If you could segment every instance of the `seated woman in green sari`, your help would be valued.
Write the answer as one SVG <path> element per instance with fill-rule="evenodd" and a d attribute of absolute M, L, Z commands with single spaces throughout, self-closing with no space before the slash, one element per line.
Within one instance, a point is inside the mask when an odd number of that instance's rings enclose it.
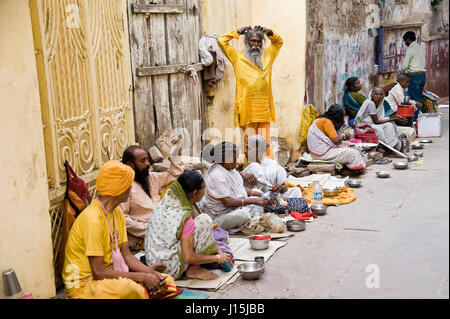
<path fill-rule="evenodd" d="M 351 77 L 346 80 L 344 88 L 343 105 L 345 109 L 346 114 L 349 118 L 349 120 L 353 120 L 358 112 L 362 104 L 366 99 L 366 97 L 357 91 L 360 91 L 362 87 L 361 83 L 358 77 Z"/>
<path fill-rule="evenodd" d="M 232 256 L 220 250 L 215 241 L 213 234 L 213 222 L 209 214 L 202 214 L 196 204 L 204 196 L 206 185 L 202 175 L 195 171 L 186 171 L 172 184 L 154 210 L 149 219 L 145 237 L 145 245 L 146 263 L 153 263 L 154 259 L 167 265 L 165 271 L 177 280 L 185 273 L 189 279 L 212 280 L 217 279 L 217 275 L 201 267 L 200 264 L 209 264 L 226 262 L 232 265 Z"/>
<path fill-rule="evenodd" d="M 351 77 L 346 80 L 344 88 L 343 104 L 346 112 L 346 114 L 349 118 L 349 120 L 354 120 L 361 106 L 367 98 L 363 94 L 359 93 L 362 87 L 359 77 Z M 395 115 L 395 111 L 393 111 L 386 99 L 383 103 L 385 116 L 389 118 L 393 115 Z"/>

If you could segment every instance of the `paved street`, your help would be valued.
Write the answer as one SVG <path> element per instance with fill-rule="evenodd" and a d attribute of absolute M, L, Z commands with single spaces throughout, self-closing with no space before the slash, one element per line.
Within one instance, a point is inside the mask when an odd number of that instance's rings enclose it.
<path fill-rule="evenodd" d="M 433 138 L 434 143 L 425 145 L 423 165 L 395 171 L 391 164 L 370 166 L 366 174 L 360 178 L 364 186 L 355 190 L 358 197 L 352 204 L 328 208 L 328 214 L 307 225 L 307 229 L 289 240 L 288 244 L 276 252 L 266 264 L 266 272 L 259 281 L 245 281 L 241 278 L 225 289 L 211 294 L 211 298 L 385 298 L 449 298 L 449 161 L 448 112 L 446 109 L 442 119 L 443 133 L 441 138 Z M 381 169 L 391 170 L 391 179 L 378 179 L 374 172 Z M 368 288 L 365 281 L 376 286 L 377 271 L 379 275 L 379 288 Z"/>

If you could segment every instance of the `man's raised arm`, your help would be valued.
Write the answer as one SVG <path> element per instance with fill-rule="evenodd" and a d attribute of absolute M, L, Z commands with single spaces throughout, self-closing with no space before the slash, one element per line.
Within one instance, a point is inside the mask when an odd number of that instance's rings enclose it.
<path fill-rule="evenodd" d="M 282 37 L 269 28 L 266 33 L 267 36 L 271 42 L 271 53 L 274 58 L 277 56 L 280 50 L 284 43 Z"/>
<path fill-rule="evenodd" d="M 236 29 L 234 30 L 229 33 L 222 35 L 218 40 L 218 44 L 221 49 L 224 53 L 231 63 L 233 63 L 237 60 L 238 56 L 237 52 L 239 52 L 232 46 L 231 46 L 229 42 L 234 38 L 238 39 L 240 34 L 245 34 L 251 27 L 247 26 L 242 28 Z"/>

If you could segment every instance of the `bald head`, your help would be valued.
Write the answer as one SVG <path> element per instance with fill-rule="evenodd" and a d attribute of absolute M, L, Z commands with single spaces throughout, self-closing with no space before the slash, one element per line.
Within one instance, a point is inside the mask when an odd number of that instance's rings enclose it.
<path fill-rule="evenodd" d="M 404 88 L 408 87 L 410 81 L 410 77 L 407 75 L 403 73 L 402 73 L 397 76 L 397 82 Z"/>

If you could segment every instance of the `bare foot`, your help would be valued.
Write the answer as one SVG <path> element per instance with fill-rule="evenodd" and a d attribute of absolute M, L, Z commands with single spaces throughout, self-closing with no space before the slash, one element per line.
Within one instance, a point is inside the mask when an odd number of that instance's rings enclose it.
<path fill-rule="evenodd" d="M 341 175 L 344 176 L 349 176 L 351 177 L 361 175 L 363 172 L 363 170 L 351 170 L 346 167 L 344 167 L 340 172 Z"/>
<path fill-rule="evenodd" d="M 213 280 L 218 278 L 219 276 L 199 266 L 193 266 L 191 264 L 186 272 L 186 276 L 191 279 L 208 280 Z"/>
<path fill-rule="evenodd" d="M 404 158 L 404 157 L 392 151 L 386 156 L 385 154 L 386 157 L 393 158 Z"/>

